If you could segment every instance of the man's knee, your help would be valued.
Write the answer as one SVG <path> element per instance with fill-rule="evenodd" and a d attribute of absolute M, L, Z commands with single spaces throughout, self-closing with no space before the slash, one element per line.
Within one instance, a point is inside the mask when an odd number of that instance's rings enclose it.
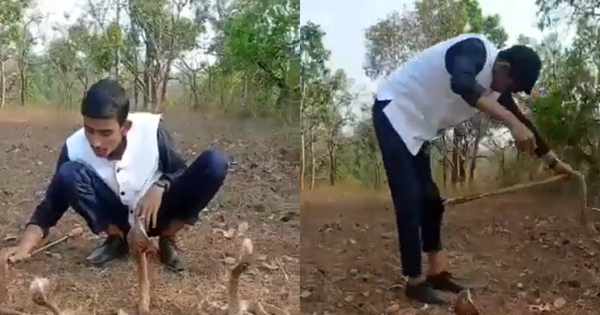
<path fill-rule="evenodd" d="M 82 184 L 87 183 L 91 183 L 91 174 L 92 170 L 86 165 L 82 163 L 74 161 L 67 161 L 58 168 L 57 174 L 62 184 L 68 187 L 72 187 L 72 185 Z"/>
<path fill-rule="evenodd" d="M 217 181 L 223 181 L 227 175 L 229 166 L 230 159 L 228 155 L 223 150 L 209 150 L 205 151 L 200 155 L 199 159 L 205 167 L 206 174 Z"/>

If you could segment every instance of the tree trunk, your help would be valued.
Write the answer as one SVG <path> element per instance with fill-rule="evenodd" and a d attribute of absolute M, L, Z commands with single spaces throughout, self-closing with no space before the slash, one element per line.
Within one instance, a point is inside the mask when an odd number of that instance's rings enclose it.
<path fill-rule="evenodd" d="M 0 108 L 5 108 L 6 102 L 6 81 L 5 66 L 5 62 L 3 61 L 0 64 L 1 87 L 1 95 Z"/>
<path fill-rule="evenodd" d="M 21 56 L 21 59 L 18 64 L 19 64 L 19 74 L 21 83 L 20 96 L 20 104 L 21 106 L 25 106 L 26 100 L 26 92 L 28 87 L 28 83 L 26 75 L 26 71 L 25 67 L 24 56 Z"/>
<path fill-rule="evenodd" d="M 305 177 L 306 163 L 306 150 L 305 133 L 304 128 L 305 127 L 301 126 L 301 160 L 300 181 L 300 190 L 304 190 Z"/>
<path fill-rule="evenodd" d="M 331 140 L 328 146 L 329 166 L 330 166 L 329 177 L 330 185 L 333 186 L 335 185 L 336 176 L 336 172 L 337 168 L 335 154 L 335 146 L 331 141 L 334 141 L 332 140 Z"/>
<path fill-rule="evenodd" d="M 309 138 L 310 140 L 310 148 L 311 168 L 311 182 L 310 189 L 313 190 L 315 186 L 316 168 L 315 148 L 314 143 L 315 143 L 313 135 L 313 131 L 311 129 Z"/>
<path fill-rule="evenodd" d="M 441 157 L 442 175 L 443 187 L 447 187 L 448 179 L 447 177 L 448 173 L 447 150 L 446 151 L 447 145 L 447 141 L 445 133 L 441 135 L 441 146 L 442 150 L 440 150 Z"/>
<path fill-rule="evenodd" d="M 475 173 L 477 162 L 477 160 L 479 145 L 483 137 L 484 131 L 484 126 L 482 118 L 479 118 L 478 125 L 473 146 L 470 159 L 469 172 L 469 182 L 471 183 L 474 181 Z"/>

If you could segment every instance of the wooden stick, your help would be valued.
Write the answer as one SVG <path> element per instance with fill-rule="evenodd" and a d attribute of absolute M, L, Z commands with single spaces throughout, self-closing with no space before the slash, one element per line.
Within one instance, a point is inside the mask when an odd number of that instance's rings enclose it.
<path fill-rule="evenodd" d="M 482 193 L 468 196 L 452 198 L 446 199 L 443 204 L 446 205 L 454 205 L 463 204 L 468 202 L 486 197 L 494 196 L 499 195 L 510 193 L 521 190 L 554 182 L 568 178 L 568 175 L 557 175 L 541 181 L 519 184 L 504 188 L 491 192 Z"/>
<path fill-rule="evenodd" d="M 83 234 L 83 230 L 84 229 L 79 226 L 78 226 L 74 228 L 65 236 L 64 236 L 57 240 L 47 244 L 35 250 L 29 255 L 30 257 L 34 255 L 49 249 L 61 243 L 73 238 L 78 237 Z"/>

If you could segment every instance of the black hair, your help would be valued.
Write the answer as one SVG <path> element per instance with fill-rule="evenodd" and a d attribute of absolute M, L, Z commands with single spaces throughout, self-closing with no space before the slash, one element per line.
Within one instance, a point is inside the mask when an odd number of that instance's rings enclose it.
<path fill-rule="evenodd" d="M 116 119 L 121 127 L 125 122 L 130 110 L 130 104 L 129 99 L 125 90 L 116 80 L 110 78 L 106 78 L 95 83 L 89 88 L 84 97 L 81 104 L 81 114 L 85 117 L 96 119 Z"/>
<path fill-rule="evenodd" d="M 498 53 L 497 59 L 510 63 L 510 76 L 517 81 L 519 90 L 528 94 L 530 94 L 540 74 L 542 66 L 541 60 L 538 54 L 530 47 L 523 45 L 515 45 L 507 49 L 503 50 Z"/>

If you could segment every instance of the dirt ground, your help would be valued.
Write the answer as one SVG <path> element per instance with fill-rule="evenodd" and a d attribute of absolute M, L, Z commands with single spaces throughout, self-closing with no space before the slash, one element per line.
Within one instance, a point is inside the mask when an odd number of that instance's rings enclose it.
<path fill-rule="evenodd" d="M 444 230 L 444 239 L 451 258 L 451 270 L 469 281 L 473 289 L 474 299 L 482 315 L 568 314 L 598 314 L 600 290 L 598 255 L 598 232 L 587 238 L 581 231 L 579 223 L 579 202 L 576 193 L 559 182 L 553 186 L 481 200 L 447 209 Z M 303 314 L 383 314 L 388 307 L 398 304 L 396 314 L 452 314 L 448 307 L 432 308 L 409 303 L 404 298 L 394 215 L 389 198 L 350 193 L 336 195 L 328 194 L 302 195 L 301 218 L 301 309 Z"/>
<path fill-rule="evenodd" d="M 246 235 L 252 239 L 258 259 L 256 266 L 243 276 L 241 289 L 242 295 L 281 307 L 299 315 L 299 242 L 300 224 L 298 204 L 298 155 L 293 149 L 296 141 L 286 132 L 271 127 L 263 121 L 243 121 L 190 114 L 168 114 L 165 119 L 182 153 L 190 160 L 205 148 L 218 147 L 227 150 L 237 163 L 231 170 L 225 186 L 208 207 L 208 213 L 198 225 L 183 232 L 180 237 L 180 244 L 190 269 L 179 276 L 158 267 L 152 268 L 152 314 L 170 315 L 211 314 L 215 309 L 198 307 L 204 301 L 224 306 L 227 270 L 232 266 L 232 258 L 237 256 L 241 243 L 239 237 L 229 240 L 213 229 L 236 228 L 240 222 L 248 222 L 249 229 Z M 42 197 L 52 171 L 61 144 L 80 124 L 78 116 L 53 112 L 12 112 L 2 111 L 0 115 L 0 240 L 2 247 L 13 245 L 7 238 L 16 235 Z M 100 240 L 87 231 L 81 238 L 60 245 L 27 261 L 15 266 L 16 277 L 9 287 L 9 296 L 4 306 L 35 314 L 44 313 L 29 300 L 27 294 L 29 283 L 35 275 L 59 278 L 59 285 L 54 295 L 57 304 L 83 315 L 95 314 L 102 315 L 116 314 L 120 308 L 135 315 L 136 273 L 132 262 L 114 262 L 103 268 L 95 268 L 85 264 L 85 258 Z M 51 232 L 47 241 L 58 239 L 78 223 L 84 223 L 70 211 Z"/>

